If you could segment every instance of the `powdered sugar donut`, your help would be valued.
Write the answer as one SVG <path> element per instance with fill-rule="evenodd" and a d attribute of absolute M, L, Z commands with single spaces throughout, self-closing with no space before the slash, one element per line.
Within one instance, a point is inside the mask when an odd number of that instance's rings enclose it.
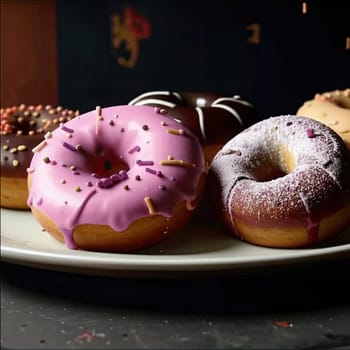
<path fill-rule="evenodd" d="M 209 163 L 222 146 L 235 135 L 247 127 L 259 120 L 257 111 L 254 108 L 251 103 L 243 99 L 239 95 L 225 96 L 215 93 L 156 91 L 151 91 L 139 95 L 129 102 L 130 105 L 141 105 L 156 106 L 164 109 L 167 113 L 176 118 L 194 133 L 198 138 L 202 145 L 206 160 Z"/>
<path fill-rule="evenodd" d="M 252 126 L 235 137 L 224 146 L 213 160 L 209 171 L 211 183 L 213 187 L 213 198 L 220 204 L 222 221 L 242 239 L 255 244 L 271 247 L 299 247 L 311 245 L 334 236 L 350 224 L 349 156 L 344 143 L 338 135 L 324 124 L 308 118 L 293 116 L 281 116 L 267 119 Z"/>
<path fill-rule="evenodd" d="M 78 248 L 101 251 L 133 251 L 155 244 L 184 225 L 189 219 L 202 191 L 205 174 L 205 164 L 202 149 L 196 137 L 187 129 L 166 114 L 160 114 L 160 108 L 141 106 L 115 106 L 92 111 L 63 124 L 38 146 L 28 170 L 29 196 L 28 203 L 34 215 L 44 228 L 58 239 L 63 240 L 69 248 Z"/>

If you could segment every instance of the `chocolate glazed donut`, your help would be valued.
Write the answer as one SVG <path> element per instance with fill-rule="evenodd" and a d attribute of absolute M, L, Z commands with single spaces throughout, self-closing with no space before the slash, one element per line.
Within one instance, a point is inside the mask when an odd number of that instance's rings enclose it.
<path fill-rule="evenodd" d="M 21 104 L 22 105 L 6 108 L 1 108 L 0 113 L 1 124 L 0 128 L 1 142 L 1 207 L 5 207 L 15 209 L 29 209 L 26 203 L 28 194 L 27 185 L 27 172 L 32 156 L 32 149 L 44 139 L 44 135 L 50 136 L 47 133 L 55 129 L 61 123 L 63 123 L 75 117 L 79 112 L 66 109 L 60 106 L 54 107 L 47 105 L 28 106 Z"/>
<path fill-rule="evenodd" d="M 163 91 L 144 92 L 129 102 L 129 105 L 145 105 L 159 107 L 165 110 L 165 111 L 187 127 L 197 136 L 202 146 L 205 156 L 207 162 L 210 163 L 214 156 L 225 143 L 244 129 L 258 121 L 258 113 L 250 103 L 244 100 L 238 95 L 227 97 L 213 93 L 195 93 Z"/>

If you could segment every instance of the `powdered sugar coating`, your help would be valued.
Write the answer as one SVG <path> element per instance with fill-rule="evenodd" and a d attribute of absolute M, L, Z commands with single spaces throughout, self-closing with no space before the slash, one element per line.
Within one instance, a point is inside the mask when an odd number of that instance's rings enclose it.
<path fill-rule="evenodd" d="M 345 152 L 345 147 L 339 136 L 324 124 L 308 118 L 287 115 L 266 119 L 250 127 L 229 141 L 215 157 L 210 168 L 210 172 L 217 185 L 218 196 L 221 200 L 233 224 L 237 217 L 255 225 L 283 225 L 287 223 L 291 225 L 300 220 L 304 221 L 308 226 L 314 225 L 325 210 L 333 210 L 326 205 L 332 200 L 337 199 L 339 205 L 343 204 L 344 193 L 349 193 L 349 186 L 347 180 L 348 157 Z M 277 170 L 285 176 L 270 179 L 259 179 L 260 173 L 269 168 Z M 293 169 L 285 161 L 285 154 L 289 154 L 294 161 Z"/>

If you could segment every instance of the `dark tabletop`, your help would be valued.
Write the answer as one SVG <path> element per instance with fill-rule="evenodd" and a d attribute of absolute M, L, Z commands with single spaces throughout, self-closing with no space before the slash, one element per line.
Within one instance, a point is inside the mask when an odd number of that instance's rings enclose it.
<path fill-rule="evenodd" d="M 2 263 L 1 304 L 1 344 L 3 349 L 140 349 L 144 348 L 169 349 L 350 349 L 350 293 L 349 280 L 350 262 L 348 258 L 340 260 L 284 267 L 266 271 L 256 270 L 249 273 L 220 276 L 161 279 L 131 279 L 69 274 L 60 272 L 42 270 Z"/>

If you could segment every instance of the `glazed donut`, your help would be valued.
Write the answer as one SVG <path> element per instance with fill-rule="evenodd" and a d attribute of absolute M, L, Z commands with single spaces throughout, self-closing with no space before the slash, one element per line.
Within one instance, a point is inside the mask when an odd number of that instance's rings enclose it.
<path fill-rule="evenodd" d="M 226 97 L 218 94 L 210 93 L 193 93 L 162 91 L 154 91 L 152 92 L 147 92 L 138 96 L 128 103 L 131 105 L 143 105 L 156 106 L 162 108 L 175 118 L 179 120 L 197 136 L 202 145 L 206 161 L 209 163 L 221 147 L 230 139 L 245 128 L 258 121 L 258 115 L 256 111 L 250 103 L 244 100 L 238 95 L 231 97 Z"/>
<path fill-rule="evenodd" d="M 188 221 L 203 191 L 206 174 L 204 156 L 197 138 L 186 128 L 157 108 L 146 106 L 116 106 L 103 109 L 99 107 L 64 124 L 51 133 L 51 137 L 38 145 L 28 171 L 28 185 L 30 189 L 28 203 L 35 217 L 44 228 L 56 238 L 65 242 L 68 248 L 78 248 L 86 250 L 123 252 L 128 251 L 135 251 L 155 244 L 180 228 Z"/>
<path fill-rule="evenodd" d="M 313 100 L 305 102 L 297 111 L 297 115 L 308 117 L 322 122 L 335 131 L 342 137 L 348 148 L 350 151 L 350 88 L 343 90 L 337 90 L 320 94 L 321 93 L 316 94 Z"/>
<path fill-rule="evenodd" d="M 343 141 L 335 132 L 320 122 L 307 118 L 289 115 L 268 118 L 250 127 L 229 141 L 219 152 L 214 159 L 209 170 L 209 177 L 213 194 L 214 203 L 220 203 L 220 214 L 224 224 L 232 230 L 243 240 L 261 246 L 287 248 L 310 246 L 334 236 L 339 233 L 350 224 L 349 154 Z"/>
<path fill-rule="evenodd" d="M 15 209 L 29 209 L 27 205 L 28 192 L 27 185 L 27 174 L 26 170 L 29 166 L 32 156 L 31 150 L 43 139 L 46 133 L 53 130 L 61 123 L 70 120 L 80 112 L 57 107 L 37 105 L 38 106 L 27 106 L 22 104 L 9 108 L 1 108 L 1 126 L 0 130 L 1 136 L 1 207 L 5 207 Z"/>

